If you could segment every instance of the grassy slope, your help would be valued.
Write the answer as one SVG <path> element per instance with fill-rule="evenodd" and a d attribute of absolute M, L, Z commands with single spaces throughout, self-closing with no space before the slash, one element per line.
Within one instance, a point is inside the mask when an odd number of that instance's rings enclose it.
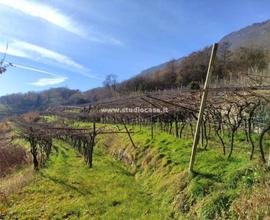
<path fill-rule="evenodd" d="M 264 168 L 258 165 L 258 151 L 254 161 L 250 161 L 247 148 L 250 147 L 243 140 L 243 134 L 238 136 L 236 142 L 236 148 L 233 154 L 233 158 L 229 161 L 226 156 L 222 156 L 222 150 L 215 140 L 211 139 L 208 150 L 200 150 L 197 157 L 196 168 L 197 173 L 192 176 L 188 175 L 186 170 L 188 166 L 192 142 L 190 137 L 180 140 L 164 132 L 156 132 L 154 140 L 150 139 L 149 129 L 145 129 L 132 135 L 137 146 L 135 151 L 129 142 L 127 135 L 111 137 L 107 137 L 107 143 L 112 154 L 119 157 L 119 152 L 125 152 L 125 156 L 124 161 L 131 164 L 135 164 L 136 170 L 133 168 L 132 172 L 136 173 L 136 178 L 140 180 L 153 194 L 160 202 L 161 207 L 171 207 L 171 216 L 179 216 L 179 211 L 188 218 L 211 219 L 216 218 L 236 218 L 238 214 L 232 204 L 236 203 L 239 196 L 244 191 L 249 194 L 253 187 L 265 177 Z M 265 216 L 264 210 L 260 210 L 261 214 Z M 238 148 L 246 148 L 244 151 Z"/>
<path fill-rule="evenodd" d="M 57 141 L 57 145 L 60 146 L 58 155 L 53 156 L 47 168 L 43 170 L 38 174 L 33 182 L 22 190 L 19 194 L 13 195 L 10 202 L 10 206 L 1 208 L 6 209 L 7 215 L 6 219 L 47 219 L 51 218 L 58 219 L 137 219 L 165 219 L 166 211 L 161 209 L 158 205 L 139 183 L 135 181 L 133 176 L 128 173 L 123 165 L 104 154 L 104 150 L 102 147 L 96 148 L 94 157 L 95 159 L 94 168 L 90 170 L 85 164 L 83 160 L 73 149 L 69 149 L 65 143 Z"/>
<path fill-rule="evenodd" d="M 190 154 L 192 141 L 187 132 L 181 140 L 163 132 L 155 132 L 155 137 L 151 141 L 149 130 L 144 128 L 140 131 L 135 127 L 136 133 L 132 135 L 137 147 L 135 150 L 131 145 L 127 135 L 115 135 L 99 136 L 99 144 L 95 147 L 94 164 L 94 170 L 89 170 L 73 150 L 66 150 L 62 148 L 58 156 L 54 156 L 47 169 L 43 170 L 32 184 L 25 188 L 21 194 L 14 196 L 14 205 L 7 210 L 14 213 L 11 218 L 18 215 L 27 217 L 27 213 L 32 216 L 58 216 L 59 219 L 68 217 L 72 219 L 79 216 L 88 220 L 91 216 L 95 219 L 162 219 L 166 217 L 177 218 L 184 215 L 189 219 L 212 219 L 237 218 L 240 212 L 246 217 L 245 212 L 241 210 L 247 197 L 256 185 L 261 184 L 263 178 L 270 179 L 265 174 L 262 167 L 258 165 L 258 151 L 254 161 L 249 161 L 248 150 L 242 150 L 238 148 L 249 148 L 248 144 L 244 142 L 244 137 L 241 133 L 236 140 L 236 148 L 230 161 L 223 155 L 220 146 L 214 139 L 210 140 L 209 150 L 200 150 L 197 157 L 196 168 L 197 174 L 189 176 L 186 171 Z M 262 216 L 269 214 L 269 201 L 262 201 L 255 211 L 251 209 L 250 215 Z M 121 160 L 129 166 L 124 166 L 106 154 L 103 146 L 108 146 L 108 152 L 116 158 Z M 87 123 L 75 123 L 76 126 L 92 126 Z"/>
<path fill-rule="evenodd" d="M 127 135 L 104 136 L 100 138 L 100 142 L 108 146 L 110 153 L 124 162 L 131 165 L 130 172 L 134 173 L 137 180 L 142 182 L 145 188 L 154 195 L 159 202 L 161 207 L 170 209 L 170 216 L 177 218 L 184 215 L 187 218 L 211 219 L 238 218 L 241 213 L 241 207 L 238 206 L 240 196 L 241 200 L 250 199 L 246 195 L 251 193 L 270 177 L 267 170 L 258 162 L 259 158 L 258 146 L 256 146 L 255 155 L 253 161 L 249 160 L 250 145 L 246 142 L 244 133 L 239 132 L 235 139 L 235 148 L 233 152 L 233 156 L 229 161 L 222 153 L 221 145 L 213 133 L 211 136 L 209 146 L 207 150 L 198 149 L 198 153 L 195 166 L 196 172 L 193 176 L 188 175 L 187 170 L 191 152 L 192 140 L 189 130 L 184 130 L 182 139 L 176 138 L 169 134 L 156 130 L 153 141 L 151 139 L 150 128 L 144 128 L 140 131 L 135 125 L 133 139 L 137 146 L 137 150 L 133 148 Z M 270 214 L 269 206 L 270 200 L 264 199 L 264 204 L 254 209 L 250 209 L 249 215 L 259 217 Z M 76 122 L 74 126 L 89 126 L 89 123 Z M 265 152 L 268 153 L 268 149 L 270 145 L 269 140 L 265 141 Z M 225 134 L 224 138 L 227 146 L 229 146 L 228 138 Z M 253 138 L 258 139 L 255 134 Z"/>

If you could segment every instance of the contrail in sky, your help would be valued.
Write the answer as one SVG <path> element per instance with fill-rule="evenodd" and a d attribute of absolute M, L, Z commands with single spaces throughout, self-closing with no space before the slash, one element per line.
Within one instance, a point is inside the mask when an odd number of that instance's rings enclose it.
<path fill-rule="evenodd" d="M 12 66 L 23 69 L 32 71 L 36 72 L 41 73 L 52 76 L 56 76 L 58 77 L 59 75 L 43 70 L 27 66 L 16 64 L 12 64 Z"/>

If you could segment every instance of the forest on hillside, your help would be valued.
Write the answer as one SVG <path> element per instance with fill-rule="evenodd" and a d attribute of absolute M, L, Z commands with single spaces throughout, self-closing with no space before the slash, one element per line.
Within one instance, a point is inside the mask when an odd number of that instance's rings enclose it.
<path fill-rule="evenodd" d="M 52 89 L 42 92 L 29 92 L 25 94 L 14 94 L 0 97 L 0 116 L 13 115 L 24 113 L 30 111 L 40 111 L 56 105 L 76 105 L 88 103 L 93 103 L 97 101 L 130 94 L 135 93 L 155 91 L 167 89 L 186 88 L 196 90 L 200 89 L 204 81 L 206 75 L 210 54 L 210 46 L 199 51 L 194 52 L 179 61 L 173 60 L 167 63 L 164 67 L 149 74 L 139 75 L 122 82 L 117 82 L 117 75 L 109 74 L 103 83 L 103 87 L 93 89 L 83 92 L 66 88 L 60 88 Z M 243 86 L 250 86 L 254 81 L 264 83 L 264 76 L 268 74 L 270 59 L 268 50 L 249 47 L 251 48 L 242 47 L 231 51 L 230 44 L 225 42 L 220 45 L 211 85 L 215 87 L 224 86 L 239 86 L 239 82 Z M 258 74 L 254 78 L 254 73 Z"/>

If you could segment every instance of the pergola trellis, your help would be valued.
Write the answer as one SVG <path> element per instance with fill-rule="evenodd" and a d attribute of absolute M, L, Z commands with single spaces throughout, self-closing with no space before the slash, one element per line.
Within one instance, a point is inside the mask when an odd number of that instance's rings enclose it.
<path fill-rule="evenodd" d="M 96 128 L 96 124 L 97 123 L 93 122 L 93 128 L 74 128 L 66 126 L 57 126 L 52 123 L 38 123 L 28 122 L 21 119 L 17 119 L 16 123 L 20 131 L 18 138 L 22 138 L 29 142 L 32 156 L 33 158 L 34 169 L 37 170 L 41 167 L 45 165 L 45 161 L 49 159 L 53 145 L 53 139 L 60 139 L 70 143 L 77 150 L 83 155 L 88 166 L 91 168 L 93 163 L 93 150 L 96 143 L 96 138 L 98 135 L 109 134 L 128 134 L 128 135 L 134 147 L 135 146 L 130 133 L 132 133 L 125 125 L 125 131 L 116 130 L 108 129 L 104 127 Z"/>

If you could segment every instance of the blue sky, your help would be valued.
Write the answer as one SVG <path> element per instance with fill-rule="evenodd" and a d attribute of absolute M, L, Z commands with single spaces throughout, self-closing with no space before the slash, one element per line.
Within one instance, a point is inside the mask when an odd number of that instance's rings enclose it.
<path fill-rule="evenodd" d="M 172 59 L 181 57 L 220 40 L 224 35 L 256 22 L 264 21 L 270 18 L 270 0 L 188 0 L 75 0 L 49 0 L 45 1 L 33 0 L 0 0 L 0 46 L 1 58 L 8 42 L 7 57 L 6 61 L 14 63 L 16 67 L 10 67 L 7 72 L 0 76 L 0 95 L 21 92 L 38 91 L 50 88 L 63 86 L 84 91 L 101 85 L 106 75 L 112 73 L 117 75 L 120 81 L 135 75 L 145 69 Z"/>

